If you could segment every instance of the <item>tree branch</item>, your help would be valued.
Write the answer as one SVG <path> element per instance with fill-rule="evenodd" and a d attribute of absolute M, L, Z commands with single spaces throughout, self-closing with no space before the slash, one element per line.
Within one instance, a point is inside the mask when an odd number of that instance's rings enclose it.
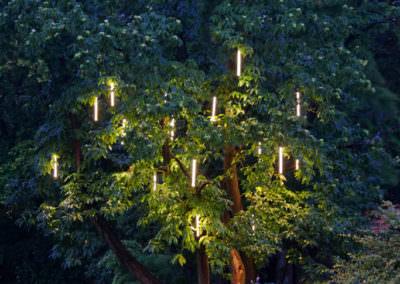
<path fill-rule="evenodd" d="M 172 154 L 171 153 L 171 157 L 175 160 L 176 160 L 180 168 L 186 177 L 187 176 L 189 179 L 190 177 L 190 176 L 188 172 L 188 171 L 183 164 L 177 157 Z"/>
<path fill-rule="evenodd" d="M 210 180 L 206 180 L 208 181 L 205 181 L 202 185 L 197 187 L 196 192 L 196 194 L 199 198 L 201 194 L 201 192 L 206 186 L 211 184 L 215 184 L 215 182 Z"/>

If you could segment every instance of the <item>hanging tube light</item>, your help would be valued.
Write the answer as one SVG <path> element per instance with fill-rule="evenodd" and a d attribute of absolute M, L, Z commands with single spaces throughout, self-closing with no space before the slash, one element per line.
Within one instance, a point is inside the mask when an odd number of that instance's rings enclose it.
<path fill-rule="evenodd" d="M 175 124 L 175 120 L 173 117 L 170 123 L 170 125 L 172 129 L 170 133 L 171 140 L 174 140 L 175 132 L 174 133 Z"/>
<path fill-rule="evenodd" d="M 241 76 L 241 53 L 239 49 L 237 51 L 237 72 L 236 72 L 238 77 Z"/>
<path fill-rule="evenodd" d="M 155 172 L 153 175 L 153 190 L 156 191 L 157 189 L 157 175 Z"/>
<path fill-rule="evenodd" d="M 296 92 L 296 99 L 297 103 L 296 108 L 296 116 L 299 117 L 301 116 L 301 105 L 300 96 L 300 92 Z"/>
<path fill-rule="evenodd" d="M 194 187 L 196 186 L 196 162 L 198 162 L 194 159 L 193 158 L 192 165 L 192 177 L 191 182 L 192 180 L 191 186 Z"/>
<path fill-rule="evenodd" d="M 212 122 L 216 121 L 216 112 L 217 98 L 218 97 L 214 96 L 212 102 L 212 113 L 211 120 Z"/>
<path fill-rule="evenodd" d="M 283 147 L 279 147 L 279 174 L 283 174 Z"/>
<path fill-rule="evenodd" d="M 200 215 L 196 214 L 196 219 L 195 217 L 196 225 L 196 229 L 195 227 L 196 231 L 196 237 L 199 238 L 200 236 L 200 227 L 199 220 L 200 222 L 199 217 L 199 216 Z"/>
<path fill-rule="evenodd" d="M 97 122 L 98 120 L 98 99 L 96 96 L 94 104 L 94 121 Z"/>
<path fill-rule="evenodd" d="M 258 142 L 258 151 L 257 149 L 258 155 L 260 155 L 262 154 L 261 142 Z"/>
<path fill-rule="evenodd" d="M 298 159 L 296 159 L 295 164 L 295 169 L 298 170 L 299 170 L 300 166 L 300 160 Z"/>
<path fill-rule="evenodd" d="M 58 169 L 57 160 L 57 156 L 55 155 L 53 155 L 53 176 L 54 178 L 58 178 Z"/>
<path fill-rule="evenodd" d="M 114 84 L 115 83 L 111 82 L 110 91 L 110 103 L 111 107 L 114 107 L 115 105 L 115 101 L 114 88 Z"/>

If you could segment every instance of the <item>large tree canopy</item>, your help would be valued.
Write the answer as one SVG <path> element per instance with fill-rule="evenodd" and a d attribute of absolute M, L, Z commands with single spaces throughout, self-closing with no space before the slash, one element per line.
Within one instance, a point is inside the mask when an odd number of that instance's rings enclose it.
<path fill-rule="evenodd" d="M 297 277 L 313 278 L 324 274 L 326 265 L 345 250 L 348 242 L 344 237 L 362 223 L 364 211 L 374 208 L 380 203 L 382 178 L 393 173 L 388 165 L 393 162 L 380 141 L 359 117 L 368 104 L 368 98 L 380 95 L 368 74 L 368 53 L 360 45 L 366 42 L 364 34 L 371 30 L 384 31 L 397 22 L 398 7 L 379 1 L 274 1 L 117 1 L 19 1 L 1 1 L 0 28 L 0 86 L 4 93 L 4 102 L 27 111 L 16 121 L 31 128 L 29 138 L 25 137 L 15 150 L 22 161 L 20 166 L 6 170 L 14 175 L 2 195 L 12 210 L 20 210 L 24 221 L 37 225 L 54 235 L 57 241 L 52 253 L 63 256 L 68 265 L 79 265 L 83 258 L 93 256 L 100 245 L 93 231 L 96 227 L 120 262 L 142 281 L 157 280 L 131 256 L 110 225 L 135 212 L 134 221 L 150 232 L 146 238 L 148 253 L 172 253 L 174 262 L 183 265 L 197 252 L 199 282 L 209 282 L 208 264 L 213 273 L 230 277 L 235 284 L 256 279 L 255 269 L 268 263 L 274 255 L 276 262 L 284 260 L 293 280 L 293 263 L 298 267 Z M 134 233 L 135 223 L 124 222 L 122 229 Z M 217 101 L 216 116 L 212 116 L 212 101 Z M 241 75 L 237 74 L 238 56 L 241 60 Z M 395 107 L 390 121 L 397 124 Z M 115 96 L 115 106 L 111 105 L 111 93 Z M 1 121 L 9 120 L 4 113 Z"/>

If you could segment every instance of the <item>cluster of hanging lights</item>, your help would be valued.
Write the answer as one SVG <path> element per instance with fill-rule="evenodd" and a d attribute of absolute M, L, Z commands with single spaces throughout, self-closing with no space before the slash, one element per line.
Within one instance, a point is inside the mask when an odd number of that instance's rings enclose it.
<path fill-rule="evenodd" d="M 278 158 L 278 166 L 279 174 L 284 174 L 284 147 L 279 145 Z M 191 185 L 192 187 L 196 187 L 197 160 L 193 158 L 192 162 Z M 237 60 L 236 73 L 237 77 L 241 77 L 242 62 L 242 58 L 240 50 L 238 48 L 237 53 Z M 215 95 L 212 99 L 211 122 L 215 122 L 217 113 L 217 98 Z M 301 116 L 301 104 L 300 93 L 298 90 L 296 93 L 296 116 L 299 117 Z M 110 87 L 110 106 L 113 107 L 115 106 L 115 87 L 113 82 L 111 82 Z M 57 156 L 53 155 L 52 159 L 53 173 L 53 177 L 56 178 L 58 177 L 58 169 Z M 99 117 L 98 116 L 99 112 L 98 103 L 98 98 L 96 95 L 94 102 L 94 108 L 93 119 L 96 123 Z M 196 238 L 200 237 L 200 219 L 198 214 L 196 214 L 195 221 L 196 225 L 195 226 Z M 172 141 L 175 136 L 175 120 L 173 117 L 170 122 L 170 126 L 172 129 L 170 132 L 170 137 Z M 153 190 L 156 191 L 157 189 L 157 173 L 153 173 Z M 262 154 L 262 143 L 258 142 L 257 154 L 260 155 Z M 295 162 L 295 169 L 299 171 L 300 165 L 300 160 L 296 159 Z M 123 128 L 125 129 L 127 125 L 126 119 L 123 119 Z M 254 232 L 255 230 L 255 226 L 254 221 L 251 227 Z M 126 134 L 123 129 L 122 136 L 124 137 Z M 167 97 L 167 93 L 165 91 L 164 96 Z M 255 215 L 252 215 L 253 220 Z"/>

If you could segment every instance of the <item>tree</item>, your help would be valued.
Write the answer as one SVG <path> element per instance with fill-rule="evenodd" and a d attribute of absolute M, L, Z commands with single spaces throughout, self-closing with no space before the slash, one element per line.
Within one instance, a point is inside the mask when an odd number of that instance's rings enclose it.
<path fill-rule="evenodd" d="M 376 219 L 375 222 L 374 230 L 362 231 L 358 235 L 353 236 L 362 247 L 360 251 L 349 255 L 349 260 L 345 261 L 343 260 L 336 265 L 333 279 L 334 283 L 395 283 L 399 282 L 400 276 L 399 259 L 398 254 L 400 242 L 400 236 L 399 232 L 400 226 L 400 211 L 389 202 L 385 202 L 382 207 L 378 211 L 374 213 Z"/>
<path fill-rule="evenodd" d="M 159 228 L 146 249 L 158 253 L 168 247 L 174 247 L 174 261 L 183 265 L 186 261 L 185 252 L 197 253 L 199 283 L 209 283 L 210 271 L 224 275 L 228 266 L 234 284 L 256 279 L 255 264 L 264 265 L 274 254 L 278 265 L 277 281 L 294 281 L 294 263 L 311 274 L 324 272 L 322 264 L 331 262 L 329 255 L 338 255 L 346 244 L 340 234 L 352 232 L 362 218 L 362 211 L 376 206 L 380 198 L 378 165 L 388 157 L 379 143 L 360 149 L 352 146 L 371 137 L 355 121 L 353 105 L 359 103 L 356 94 L 372 95 L 375 91 L 365 74 L 365 62 L 357 48 L 345 44 L 363 27 L 397 15 L 397 8 L 377 1 L 362 2 L 354 1 L 257 1 L 135 2 L 89 1 L 81 2 L 63 0 L 50 2 L 14 1 L 2 4 L 0 30 L 8 36 L 1 40 L 2 49 L 10 52 L 2 58 L 2 72 L 18 70 L 30 89 L 46 95 L 45 118 L 36 134 L 37 167 L 44 175 L 37 179 L 44 201 L 37 215 L 37 222 L 63 240 L 75 245 L 71 260 L 78 261 L 87 248 L 77 246 L 83 240 L 92 240 L 93 224 L 122 264 L 143 283 L 158 282 L 125 247 L 110 224 L 134 207 L 141 206 L 144 212 L 139 223 L 144 226 L 155 225 Z M 236 74 L 238 50 L 242 61 L 241 75 Z M 214 96 L 217 100 L 216 117 L 211 113 Z M 97 122 L 92 120 L 95 106 L 99 110 Z M 115 97 L 115 107 L 109 104 L 112 91 Z M 297 103 L 301 103 L 300 116 L 295 112 Z M 279 164 L 279 148 L 285 158 Z M 58 179 L 51 178 L 56 167 Z"/>

